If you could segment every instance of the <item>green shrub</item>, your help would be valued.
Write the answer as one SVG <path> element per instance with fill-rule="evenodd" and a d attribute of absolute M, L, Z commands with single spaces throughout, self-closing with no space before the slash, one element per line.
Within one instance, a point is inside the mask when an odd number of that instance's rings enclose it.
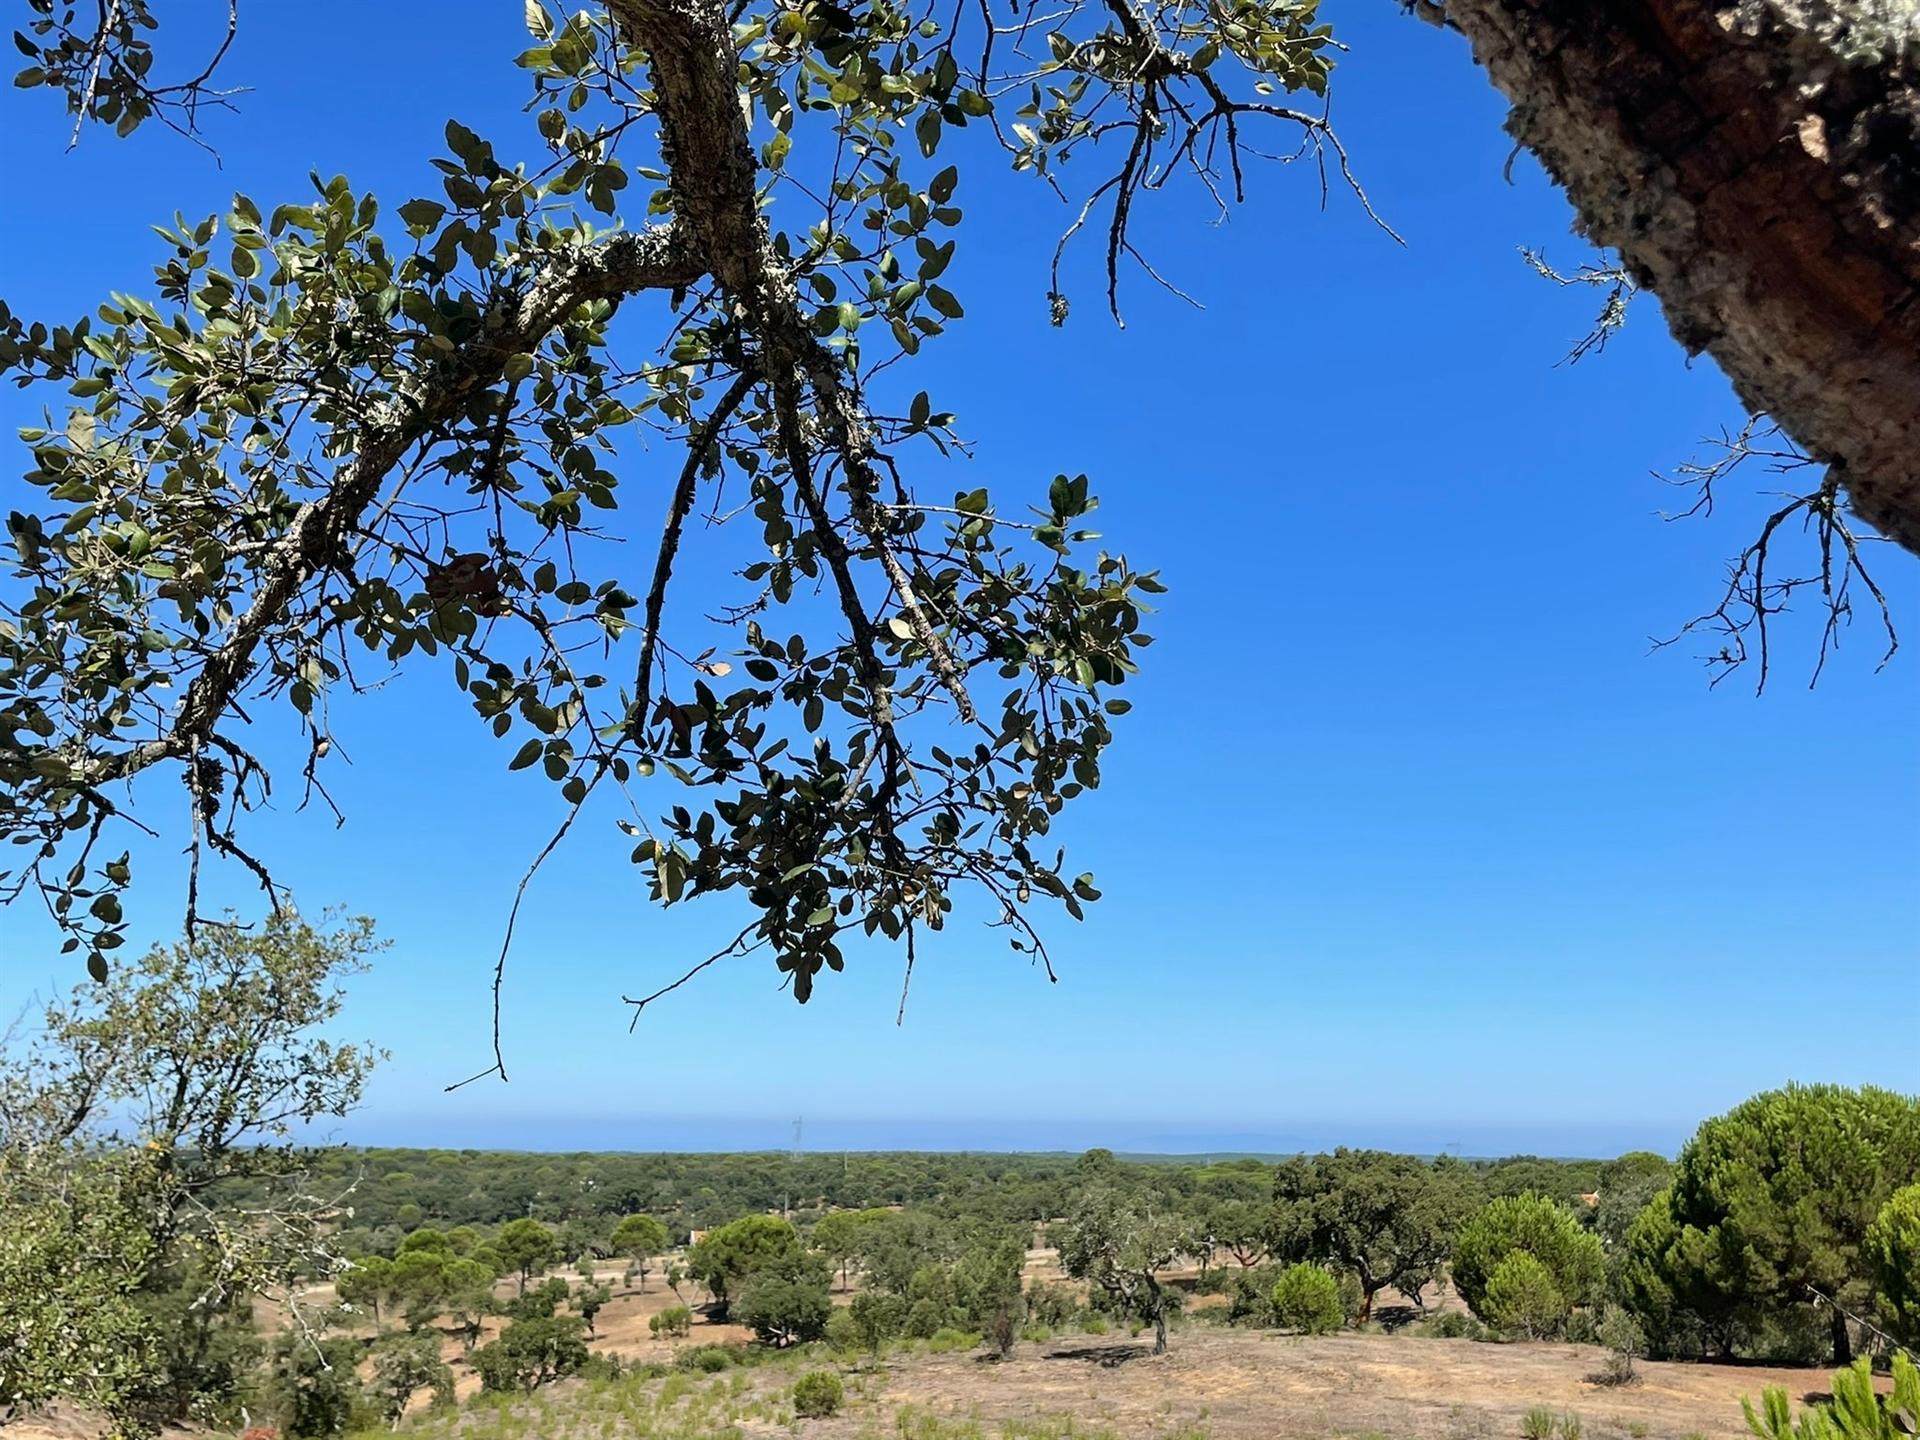
<path fill-rule="evenodd" d="M 982 1343 L 982 1336 L 950 1328 L 942 1328 L 926 1339 L 929 1353 L 950 1353 L 974 1349 Z"/>
<path fill-rule="evenodd" d="M 1428 1338 L 1461 1338 L 1479 1341 L 1487 1338 L 1485 1327 L 1472 1315 L 1454 1311 L 1447 1311 L 1434 1315 L 1419 1326 L 1415 1333 Z"/>
<path fill-rule="evenodd" d="M 1644 1332 L 1635 1317 L 1623 1307 L 1615 1305 L 1608 1307 L 1596 1327 L 1596 1339 L 1608 1349 L 1608 1355 L 1599 1378 L 1603 1383 L 1614 1385 L 1631 1384 L 1635 1377 L 1634 1359 L 1645 1352 L 1646 1344 Z"/>
<path fill-rule="evenodd" d="M 1297 1264 L 1286 1270 L 1275 1284 L 1270 1297 L 1274 1315 L 1278 1324 L 1303 1334 L 1316 1335 L 1329 1333 L 1340 1328 L 1345 1320 L 1337 1280 L 1324 1269 L 1310 1264 Z"/>
<path fill-rule="evenodd" d="M 844 1402 L 844 1388 L 840 1377 L 823 1369 L 804 1373 L 794 1384 L 792 1394 L 793 1407 L 796 1414 L 806 1418 L 821 1418 L 834 1415 Z"/>
<path fill-rule="evenodd" d="M 1520 1432 L 1525 1440 L 1550 1440 L 1555 1430 L 1555 1417 L 1552 1411 L 1545 1407 L 1537 1406 L 1529 1409 L 1522 1418 Z"/>
<path fill-rule="evenodd" d="M 1090 1315 L 1084 1323 L 1083 1328 L 1086 1334 L 1097 1336 L 1103 1336 L 1109 1333 L 1109 1326 L 1105 1318 L 1098 1315 Z"/>
<path fill-rule="evenodd" d="M 731 1317 L 751 1328 L 761 1343 L 778 1347 L 819 1339 L 824 1333 L 832 1306 L 829 1292 L 830 1272 L 823 1260 L 809 1252 L 796 1252 L 775 1260 L 736 1282 L 736 1294 L 730 1306 Z"/>
<path fill-rule="evenodd" d="M 900 1297 L 876 1290 L 863 1290 L 853 1297 L 848 1308 L 849 1315 L 857 1329 L 862 1343 L 875 1354 L 888 1342 L 899 1338 L 903 1332 L 906 1316 L 906 1305 Z"/>
<path fill-rule="evenodd" d="M 681 1368 L 715 1375 L 726 1370 L 735 1362 L 735 1347 L 716 1344 L 709 1344 L 694 1347 L 679 1353 L 675 1358 L 675 1363 Z"/>
<path fill-rule="evenodd" d="M 521 1390 L 530 1393 L 541 1385 L 580 1371 L 590 1356 L 577 1318 L 569 1316 L 546 1316 L 517 1320 L 506 1327 L 495 1341 L 476 1350 L 470 1359 L 486 1390 L 498 1392 Z"/>
<path fill-rule="evenodd" d="M 824 1333 L 825 1341 L 837 1351 L 851 1352 L 860 1348 L 864 1342 L 864 1336 L 860 1327 L 846 1307 L 835 1307 L 829 1316 Z"/>
<path fill-rule="evenodd" d="M 930 1297 L 915 1300 L 906 1312 L 901 1331 L 906 1337 L 916 1339 L 928 1339 L 942 1329 L 949 1328 L 948 1321 L 952 1306 Z"/>
<path fill-rule="evenodd" d="M 612 1381 L 618 1380 L 628 1373 L 628 1368 L 619 1355 L 603 1352 L 591 1352 L 587 1360 L 578 1372 L 581 1378 L 587 1380 Z"/>
<path fill-rule="evenodd" d="M 1566 1318 L 1567 1303 L 1547 1266 L 1534 1255 L 1517 1249 L 1500 1261 L 1489 1278 L 1480 1306 L 1488 1322 L 1503 1330 L 1517 1333 L 1528 1339 L 1538 1339 L 1555 1332 Z"/>
<path fill-rule="evenodd" d="M 1341 1271 L 1336 1277 L 1337 1290 L 1344 1324 L 1354 1325 L 1359 1323 L 1361 1315 L 1367 1307 L 1364 1289 L 1358 1276 L 1350 1271 Z"/>
<path fill-rule="evenodd" d="M 1559 1422 L 1559 1429 L 1562 1440 L 1582 1440 L 1584 1428 L 1583 1423 L 1578 1415 L 1572 1412 L 1564 1413 Z"/>
<path fill-rule="evenodd" d="M 1494 1199 L 1463 1226 L 1457 1238 L 1451 1272 L 1452 1282 L 1463 1300 L 1484 1319 L 1498 1323 L 1486 1310 L 1486 1294 L 1496 1268 L 1515 1251 L 1528 1253 L 1544 1267 L 1552 1285 L 1566 1305 L 1584 1304 L 1594 1298 L 1604 1278 L 1604 1256 L 1599 1238 L 1581 1226 L 1570 1210 L 1554 1201 L 1531 1193 Z"/>
<path fill-rule="evenodd" d="M 648 1318 L 649 1330 L 656 1335 L 663 1335 L 671 1337 L 684 1337 L 690 1333 L 692 1318 L 691 1310 L 686 1305 L 673 1305 Z"/>
<path fill-rule="evenodd" d="M 1030 1320 L 1038 1325 L 1059 1330 L 1071 1323 L 1079 1311 L 1079 1303 L 1071 1289 L 1065 1286 L 1036 1283 L 1027 1293 L 1027 1310 Z"/>
<path fill-rule="evenodd" d="M 1230 1299 L 1225 1318 L 1230 1325 L 1268 1328 L 1276 1323 L 1271 1302 L 1271 1292 L 1281 1272 L 1273 1267 L 1255 1267 L 1234 1272 L 1224 1291 Z"/>

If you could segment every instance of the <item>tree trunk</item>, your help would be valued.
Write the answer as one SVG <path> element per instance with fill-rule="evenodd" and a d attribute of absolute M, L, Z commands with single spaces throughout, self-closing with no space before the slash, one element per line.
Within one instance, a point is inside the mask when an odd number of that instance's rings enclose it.
<path fill-rule="evenodd" d="M 1151 1317 L 1155 1333 L 1155 1340 L 1152 1353 L 1157 1356 L 1167 1352 L 1166 1298 L 1156 1278 L 1150 1272 L 1146 1277 L 1147 1290 L 1151 1307 Z"/>
<path fill-rule="evenodd" d="M 1833 1362 L 1835 1366 L 1846 1366 L 1852 1362 L 1851 1338 L 1847 1318 L 1837 1306 L 1829 1305 L 1833 1352 Z"/>
<path fill-rule="evenodd" d="M 1746 405 L 1773 418 L 1846 487 L 1854 512 L 1913 553 L 1920 549 L 1920 161 L 1920 7 L 1875 0 L 1446 0 L 1444 11 L 1513 106 L 1507 127 L 1565 187 L 1588 239 L 1618 251 L 1637 282 L 1658 296 L 1674 334 L 1690 352 L 1713 355 Z"/>

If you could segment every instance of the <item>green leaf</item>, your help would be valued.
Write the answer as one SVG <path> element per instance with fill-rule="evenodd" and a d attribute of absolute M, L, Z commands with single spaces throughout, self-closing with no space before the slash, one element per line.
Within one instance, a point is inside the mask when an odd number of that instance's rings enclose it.
<path fill-rule="evenodd" d="M 544 747 L 544 742 L 536 738 L 527 740 L 510 763 L 509 769 L 515 771 L 529 767 L 541 758 Z"/>
<path fill-rule="evenodd" d="M 544 40 L 550 38 L 554 30 L 554 23 L 539 0 L 524 0 L 524 16 L 527 29 L 537 39 Z"/>
<path fill-rule="evenodd" d="M 447 212 L 446 207 L 438 202 L 426 199 L 413 199 L 398 207 L 398 214 L 415 233 L 424 233 L 438 225 Z"/>

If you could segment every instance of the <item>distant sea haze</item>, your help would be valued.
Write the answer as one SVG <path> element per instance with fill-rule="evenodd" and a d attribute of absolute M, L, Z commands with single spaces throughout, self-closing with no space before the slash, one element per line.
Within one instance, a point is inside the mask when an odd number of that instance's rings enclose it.
<path fill-rule="evenodd" d="M 642 1114 L 587 1116 L 385 1114 L 365 1111 L 323 1138 L 357 1145 L 550 1151 L 688 1152 L 785 1151 L 795 1147 L 795 1118 L 801 1119 L 799 1147 L 808 1152 L 905 1150 L 1075 1153 L 1098 1146 L 1129 1154 L 1278 1156 L 1350 1146 L 1418 1154 L 1496 1157 L 1517 1154 L 1589 1158 L 1608 1157 L 1639 1148 L 1672 1155 L 1693 1129 L 1692 1123 L 1662 1121 L 1570 1124 L 1441 1125 L 1429 1122 L 1363 1121 L 1278 1122 L 1262 1126 L 1129 1120 L 1016 1118 L 932 1119 L 801 1117 L 659 1117 Z"/>

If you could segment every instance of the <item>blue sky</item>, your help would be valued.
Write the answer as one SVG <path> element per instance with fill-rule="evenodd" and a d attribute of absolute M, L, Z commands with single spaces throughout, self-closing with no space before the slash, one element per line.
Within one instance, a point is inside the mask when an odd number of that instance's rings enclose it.
<path fill-rule="evenodd" d="M 1337 74 L 1335 115 L 1375 204 L 1409 241 L 1401 250 L 1300 167 L 1255 169 L 1250 203 L 1219 226 L 1192 202 L 1152 206 L 1138 238 L 1159 267 L 1206 304 L 1196 312 L 1134 278 L 1121 333 L 1101 313 L 1095 246 L 1079 252 L 1068 327 L 1047 326 L 1046 262 L 1066 215 L 1043 191 L 977 150 L 958 198 L 970 211 L 951 277 L 969 315 L 913 372 L 977 443 L 976 476 L 1009 503 L 1061 470 L 1092 475 L 1109 544 L 1161 569 L 1170 588 L 1101 792 L 1069 819 L 1064 837 L 1107 894 L 1085 924 L 1050 926 L 1061 983 L 1050 987 L 989 932 L 954 928 L 923 949 L 904 1026 L 895 1027 L 899 957 L 866 950 L 799 1009 L 759 961 L 711 971 L 628 1033 L 620 993 L 654 988 L 734 932 L 724 905 L 653 910 L 610 825 L 576 837 L 535 883 L 508 983 L 510 1084 L 440 1090 L 487 1062 L 488 977 L 513 883 L 559 814 L 548 786 L 514 775 L 438 673 L 412 674 L 343 715 L 345 826 L 276 814 L 256 833 L 302 901 L 374 914 L 393 948 L 354 989 L 348 1020 L 395 1052 L 345 1137 L 381 1142 L 653 1149 L 784 1145 L 798 1115 L 812 1145 L 1286 1149 L 1334 1142 L 1567 1153 L 1677 1144 L 1701 1117 L 1790 1077 L 1920 1088 L 1911 1046 L 1873 1043 L 1876 997 L 1911 980 L 1920 930 L 1920 681 L 1906 656 L 1880 675 L 1864 625 L 1810 693 L 1811 635 L 1796 633 L 1764 698 L 1739 679 L 1709 692 L 1690 643 L 1650 656 L 1647 644 L 1705 606 L 1760 503 L 1728 504 L 1712 522 L 1660 523 L 1675 494 L 1656 480 L 1740 412 L 1712 364 L 1686 362 L 1648 299 L 1604 356 L 1558 365 L 1598 299 L 1549 287 L 1516 254 L 1529 244 L 1566 269 L 1586 259 L 1563 200 L 1525 159 L 1504 179 L 1503 106 L 1456 41 L 1374 2 L 1330 11 L 1353 52 Z M 158 131 L 65 152 L 66 127 L 41 92 L 0 94 L 11 221 L 0 233 L 0 290 L 21 313 L 63 319 L 144 282 L 159 250 L 146 224 L 222 208 L 235 187 L 268 205 L 305 195 L 308 169 L 346 173 L 393 205 L 423 190 L 449 113 L 526 155 L 519 6 L 416 3 L 400 37 L 385 4 L 249 13 L 232 73 L 260 87 L 212 131 L 225 167 Z M 43 921 L 0 915 L 0 1014 L 72 979 Z M 143 940 L 177 928 L 181 899 L 172 849 L 151 847 L 131 916 Z M 1920 624 L 1920 569 L 1890 550 L 1879 566 L 1900 618 Z M 636 452 L 627 473 L 665 483 L 669 458 Z M 22 491 L 18 450 L 0 468 L 11 504 Z M 146 792 L 177 827 L 172 779 Z M 0 421 L 30 415 L 9 391 Z"/>

